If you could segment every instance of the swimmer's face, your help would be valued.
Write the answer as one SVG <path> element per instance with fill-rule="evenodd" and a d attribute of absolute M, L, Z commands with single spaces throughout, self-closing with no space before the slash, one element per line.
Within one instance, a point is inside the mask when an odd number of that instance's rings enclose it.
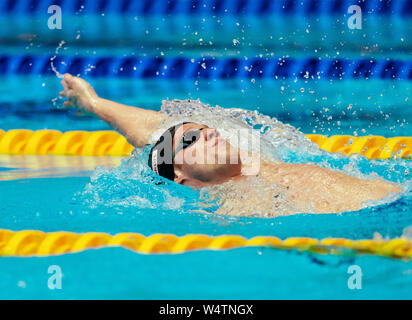
<path fill-rule="evenodd" d="M 185 185 L 200 186 L 222 182 L 226 180 L 230 177 L 240 172 L 241 164 L 238 149 L 232 146 L 229 142 L 222 138 L 220 134 L 216 129 L 203 125 L 195 123 L 189 123 L 179 127 L 175 134 L 173 149 L 178 150 L 174 158 L 175 176 L 175 182 Z M 183 142 L 187 147 L 179 150 L 179 146 Z"/>

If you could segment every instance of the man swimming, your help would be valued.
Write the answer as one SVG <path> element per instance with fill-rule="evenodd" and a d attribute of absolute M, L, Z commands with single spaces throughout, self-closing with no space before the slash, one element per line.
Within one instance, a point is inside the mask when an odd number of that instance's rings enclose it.
<path fill-rule="evenodd" d="M 228 183 L 240 183 L 250 177 L 251 167 L 241 159 L 241 151 L 222 138 L 217 130 L 202 124 L 191 122 L 186 122 L 173 126 L 164 132 L 151 150 L 148 164 L 155 173 L 179 184 L 196 188 L 208 187 Z M 401 192 L 400 188 L 392 183 L 381 180 L 362 179 L 345 174 L 341 172 L 309 164 L 276 163 L 259 159 L 260 169 L 254 174 L 266 183 L 276 185 L 296 208 L 295 212 L 331 213 L 358 210 L 365 206 L 365 201 L 382 199 L 392 193 Z M 62 83 L 64 89 L 59 95 L 68 99 L 63 105 L 83 109 L 96 115 L 122 133 L 133 146 L 141 148 L 148 144 L 153 133 L 159 130 L 162 123 L 168 116 L 163 113 L 120 104 L 99 97 L 89 83 L 80 78 L 65 74 Z M 278 195 L 267 188 L 256 195 L 256 190 L 248 189 L 247 185 L 243 184 L 240 197 L 233 202 L 229 197 L 225 203 L 227 210 L 237 211 L 236 206 L 252 212 L 257 206 L 264 210 L 272 210 L 270 204 Z M 209 162 L 190 161 L 200 156 L 217 160 Z"/>

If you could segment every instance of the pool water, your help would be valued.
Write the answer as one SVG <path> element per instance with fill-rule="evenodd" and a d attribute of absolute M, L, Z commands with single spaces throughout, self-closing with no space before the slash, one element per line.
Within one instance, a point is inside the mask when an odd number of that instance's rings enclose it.
<path fill-rule="evenodd" d="M 276 80 L 258 80 L 241 84 L 238 80 L 217 80 L 210 83 L 206 80 L 199 80 L 197 84 L 190 80 L 174 80 L 172 84 L 168 80 L 114 79 L 89 79 L 98 93 L 108 99 L 135 106 L 159 110 L 162 100 L 167 99 L 199 98 L 203 102 L 230 108 L 241 108 L 249 110 L 257 110 L 294 126 L 304 133 L 316 133 L 328 135 L 341 134 L 357 135 L 408 136 L 412 135 L 412 130 L 409 122 L 411 117 L 409 82 L 384 80 L 365 81 L 361 80 L 347 80 L 343 82 L 313 81 L 308 83 L 304 81 Z M 1 78 L 3 85 L 0 91 L 2 97 L 0 127 L 4 130 L 26 128 L 35 130 L 39 129 L 76 130 L 106 130 L 110 127 L 102 121 L 89 116 L 78 117 L 74 111 L 61 108 L 62 100 L 55 100 L 61 88 L 59 80 L 55 77 L 23 76 L 10 76 Z M 32 95 L 32 90 L 36 90 L 36 96 Z"/>
<path fill-rule="evenodd" d="M 90 115 L 78 116 L 75 110 L 62 109 L 58 93 L 61 89 L 60 81 L 49 68 L 35 72 L 24 63 L 13 65 L 21 55 L 36 63 L 55 55 L 59 42 L 67 41 L 59 51 L 57 68 L 62 73 L 73 66 L 64 65 L 64 57 L 90 60 L 103 58 L 124 59 L 134 57 L 194 59 L 200 65 L 204 58 L 239 60 L 293 58 L 299 66 L 307 57 L 327 61 L 341 58 L 356 62 L 362 59 L 386 63 L 389 58 L 403 65 L 392 79 L 377 73 L 367 76 L 330 77 L 325 73 L 309 78 L 291 73 L 284 77 L 252 76 L 215 77 L 204 73 L 198 77 L 141 77 L 130 71 L 127 76 L 116 70 L 100 77 L 86 64 L 79 71 L 104 98 L 159 111 L 163 99 L 198 99 L 213 106 L 254 110 L 291 125 L 304 133 L 361 135 L 411 136 L 411 16 L 405 8 L 401 16 L 368 10 L 362 34 L 346 28 L 346 13 L 301 16 L 303 11 L 283 13 L 280 6 L 266 16 L 228 13 L 211 14 L 206 11 L 162 16 L 158 5 L 144 13 L 113 14 L 88 11 L 88 5 L 96 2 L 87 0 L 85 10 L 65 16 L 65 26 L 61 31 L 47 29 L 47 14 L 42 11 L 17 10 L 26 6 L 20 1 L 0 8 L 0 129 L 108 130 L 110 126 Z M 301 151 L 286 145 L 277 150 L 284 161 L 299 163 L 308 162 L 358 175 L 373 176 L 374 172 L 385 179 L 402 184 L 405 190 L 399 197 L 358 211 L 335 214 L 302 214 L 270 218 L 225 216 L 198 212 L 199 193 L 178 185 L 152 185 L 148 169 L 144 166 L 145 152 L 137 153 L 132 158 L 31 156 L 0 155 L 0 229 L 25 230 L 120 233 L 133 232 L 149 235 L 156 233 L 170 233 L 178 236 L 195 233 L 211 235 L 236 234 L 247 238 L 269 234 L 280 238 L 295 237 L 369 239 L 376 237 L 391 238 L 411 235 L 411 162 L 406 160 L 370 161 L 362 157 L 348 158 L 324 153 L 295 140 Z M 412 290 L 412 262 L 368 255 L 324 255 L 294 250 L 284 251 L 271 248 L 243 248 L 219 251 L 204 250 L 178 254 L 140 254 L 124 248 L 101 248 L 58 256 L 42 257 L 0 257 L 0 299 L 328 299 L 410 299 Z M 62 290 L 50 290 L 47 285 L 50 265 L 59 265 L 63 271 Z M 348 288 L 348 267 L 359 265 L 363 274 L 361 291 Z M 47 1 L 37 1 L 43 9 Z M 407 2 L 399 1 L 399 9 Z"/>
<path fill-rule="evenodd" d="M 76 299 L 101 298 L 126 299 L 133 298 L 156 299 L 260 299 L 329 298 L 333 299 L 384 298 L 410 299 L 412 263 L 387 258 L 370 256 L 342 256 L 320 255 L 264 248 L 246 248 L 223 251 L 203 251 L 172 255 L 144 255 L 121 248 L 103 248 L 72 254 L 41 258 L 1 258 L 1 298 Z M 271 219 L 253 218 L 233 218 L 176 211 L 119 206 L 109 207 L 101 204 L 92 209 L 73 200 L 73 195 L 83 190 L 90 179 L 86 177 L 68 177 L 13 180 L 0 182 L 1 195 L 7 195 L 7 201 L 0 204 L 2 215 L 2 228 L 15 230 L 32 229 L 47 231 L 106 232 L 112 234 L 120 232 L 138 232 L 147 235 L 160 232 L 181 235 L 189 233 L 202 233 L 211 235 L 238 234 L 248 237 L 259 235 L 273 235 L 283 238 L 291 236 L 370 238 L 377 232 L 386 237 L 398 237 L 406 226 L 412 225 L 409 210 L 412 200 L 410 196 L 404 197 L 393 203 L 376 208 L 336 215 L 298 215 Z M 60 266 L 63 273 L 62 290 L 49 290 L 46 283 L 50 275 L 46 272 L 51 264 Z M 363 275 L 362 290 L 350 290 L 347 285 L 348 277 L 347 269 L 351 265 L 360 265 Z"/>
<path fill-rule="evenodd" d="M 247 299 L 330 298 L 334 299 L 389 298 L 410 299 L 411 262 L 381 257 L 350 254 L 337 256 L 266 248 L 244 248 L 221 251 L 203 251 L 180 254 L 166 254 L 144 255 L 122 248 L 102 248 L 60 256 L 23 258 L 3 257 L 1 261 L 3 298 L 27 298 L 76 299 L 101 298 L 126 299 L 133 298 L 156 299 Z M 119 167 L 119 160 L 107 158 L 96 160 L 75 157 L 65 160 L 50 156 L 9 156 L 0 159 L 4 181 L 0 181 L 2 228 L 14 230 L 34 229 L 49 232 L 62 230 L 77 232 L 105 232 L 111 234 L 123 232 L 135 232 L 147 235 L 162 233 L 181 235 L 196 233 L 212 235 L 237 234 L 249 238 L 259 235 L 272 235 L 282 239 L 292 236 L 320 238 L 335 237 L 358 239 L 377 237 L 392 238 L 409 234 L 407 228 L 412 225 L 412 218 L 409 211 L 412 203 L 410 191 L 395 201 L 357 211 L 338 214 L 302 214 L 272 218 L 222 216 L 195 212 L 193 205 L 200 198 L 198 193 L 179 185 L 157 186 L 147 182 L 147 178 L 142 172 L 132 172 L 140 157 L 127 159 Z M 406 170 L 410 170 L 409 162 L 371 161 L 363 159 L 357 161 L 358 168 L 364 173 L 374 171 L 391 180 L 407 183 Z M 50 290 L 47 286 L 49 265 L 59 265 L 63 274 L 63 290 Z M 347 284 L 349 276 L 347 270 L 352 264 L 362 267 L 362 290 L 350 290 Z M 338 167 L 350 163 L 345 157 L 329 161 Z"/>

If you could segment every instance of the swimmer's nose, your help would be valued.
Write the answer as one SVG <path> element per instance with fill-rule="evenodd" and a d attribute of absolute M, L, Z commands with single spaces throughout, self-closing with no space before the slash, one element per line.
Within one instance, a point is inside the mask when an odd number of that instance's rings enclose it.
<path fill-rule="evenodd" d="M 212 128 L 208 128 L 202 131 L 206 132 L 204 134 L 205 136 L 205 140 L 208 141 L 216 137 L 219 137 L 220 135 L 218 131 L 216 129 Z"/>

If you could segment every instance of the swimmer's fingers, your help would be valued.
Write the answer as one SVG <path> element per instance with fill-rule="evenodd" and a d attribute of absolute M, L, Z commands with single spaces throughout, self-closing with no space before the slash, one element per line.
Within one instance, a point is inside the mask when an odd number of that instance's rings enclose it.
<path fill-rule="evenodd" d="M 62 84 L 65 90 L 73 89 L 73 85 L 74 83 L 73 81 L 74 77 L 69 74 L 65 74 L 62 80 L 61 79 L 61 84 Z"/>
<path fill-rule="evenodd" d="M 61 80 L 60 83 L 63 85 L 64 89 L 64 90 L 68 90 L 69 88 L 67 82 L 65 80 Z"/>
<path fill-rule="evenodd" d="M 74 77 L 71 74 L 67 73 L 65 74 L 64 74 L 63 78 L 62 82 L 63 81 L 69 86 L 71 85 Z"/>
<path fill-rule="evenodd" d="M 71 106 L 75 107 L 76 101 L 74 94 L 72 90 L 66 90 L 68 91 L 64 91 L 61 96 L 67 98 L 67 101 L 64 102 L 64 105 Z"/>
<path fill-rule="evenodd" d="M 73 92 L 74 94 L 73 90 L 69 89 L 65 90 L 64 90 L 59 93 L 60 97 L 64 97 L 69 98 L 73 97 Z"/>
<path fill-rule="evenodd" d="M 71 102 L 73 101 L 66 101 L 63 103 L 63 107 L 67 108 L 72 107 L 74 107 L 73 103 Z M 77 110 L 76 112 L 76 116 L 84 116 L 86 115 L 84 111 L 82 110 Z"/>
<path fill-rule="evenodd" d="M 59 91 L 59 96 L 62 98 L 68 98 L 72 97 L 73 93 L 72 90 L 64 90 L 60 92 Z"/>
<path fill-rule="evenodd" d="M 62 81 L 61 79 L 61 83 L 63 86 L 64 90 L 60 92 L 60 96 L 65 96 L 65 92 L 66 92 L 71 89 L 69 84 L 64 78 Z"/>
<path fill-rule="evenodd" d="M 71 86 L 71 81 L 70 83 L 67 79 L 63 79 L 62 81 L 61 79 L 61 84 L 62 84 L 65 90 L 71 89 L 72 85 Z"/>

